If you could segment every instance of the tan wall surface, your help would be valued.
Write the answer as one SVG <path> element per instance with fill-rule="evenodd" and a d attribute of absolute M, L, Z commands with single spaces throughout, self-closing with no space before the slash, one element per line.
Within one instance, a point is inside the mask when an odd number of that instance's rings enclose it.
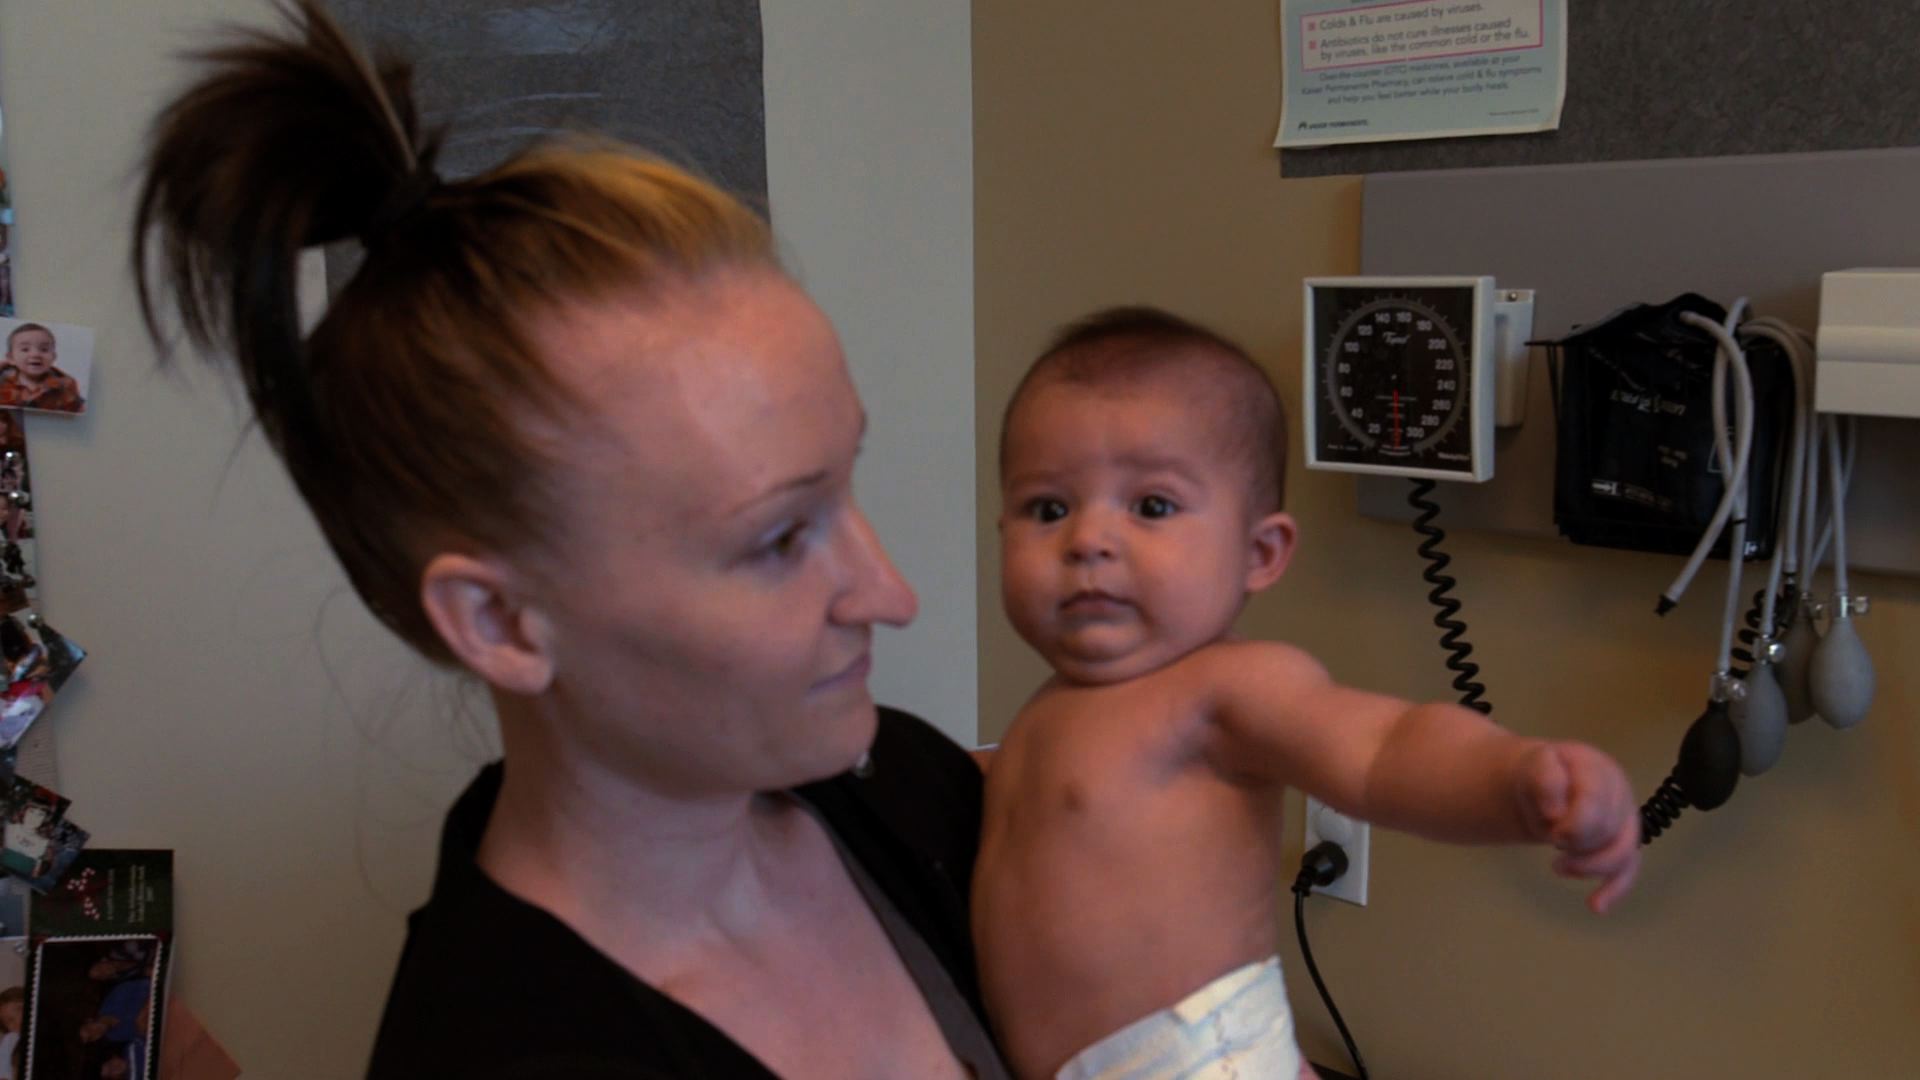
<path fill-rule="evenodd" d="M 1577 889 L 1548 875 L 1544 851 L 1448 848 L 1396 835 L 1375 835 L 1369 908 L 1316 900 L 1308 910 L 1317 956 L 1377 1077 L 1920 1077 L 1920 673 L 1920 582 L 1865 578 L 1876 607 L 1860 627 L 1880 669 L 1880 696 L 1866 724 L 1850 733 L 1794 728 L 1783 763 L 1712 815 L 1692 814 L 1648 852 L 1641 885 L 1621 911 L 1604 920 L 1586 915 Z M 1001 407 L 1026 361 L 1052 328 L 1099 305 L 1143 299 L 1216 325 L 1270 363 L 1293 416 L 1298 416 L 1299 277 L 1357 269 L 1360 186 L 1356 179 L 1282 180 L 1270 144 L 1278 112 L 1277 5 L 1270 0 L 1032 4 L 974 0 L 974 75 L 982 736 L 995 738 L 1042 672 L 1000 615 L 996 583 L 994 451 Z M 1703 703 L 1718 605 L 1696 601 L 1657 621 L 1650 602 L 1674 571 L 1672 559 L 1460 532 L 1449 540 L 1484 681 L 1504 723 L 1531 733 L 1587 739 L 1618 755 L 1644 797 L 1670 769 L 1681 734 Z M 1250 608 L 1245 629 L 1308 647 L 1343 681 L 1426 699 L 1449 695 L 1409 529 L 1357 517 L 1352 479 L 1292 469 L 1290 507 L 1303 523 L 1303 548 L 1284 582 Z M 1288 934 L 1289 984 L 1309 1056 L 1338 1067 L 1345 1059 Z"/>

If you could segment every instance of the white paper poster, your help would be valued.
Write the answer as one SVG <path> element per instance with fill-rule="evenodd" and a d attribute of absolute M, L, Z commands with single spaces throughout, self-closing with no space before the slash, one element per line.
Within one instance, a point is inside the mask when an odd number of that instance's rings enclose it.
<path fill-rule="evenodd" d="M 1565 0 L 1282 0 L 1284 86 L 1282 116 L 1275 146 L 1288 147 L 1543 131 L 1558 128 L 1564 98 L 1566 69 Z"/>

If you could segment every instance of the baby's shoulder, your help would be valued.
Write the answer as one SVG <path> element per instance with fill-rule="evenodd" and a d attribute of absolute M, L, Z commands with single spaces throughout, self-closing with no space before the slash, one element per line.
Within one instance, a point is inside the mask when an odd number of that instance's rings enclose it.
<path fill-rule="evenodd" d="M 1193 653 L 1179 664 L 1182 678 L 1198 685 L 1217 687 L 1230 687 L 1249 684 L 1268 685 L 1276 681 L 1302 680 L 1317 681 L 1326 677 L 1325 667 L 1304 649 L 1283 642 L 1253 639 L 1230 639 L 1213 643 Z"/>

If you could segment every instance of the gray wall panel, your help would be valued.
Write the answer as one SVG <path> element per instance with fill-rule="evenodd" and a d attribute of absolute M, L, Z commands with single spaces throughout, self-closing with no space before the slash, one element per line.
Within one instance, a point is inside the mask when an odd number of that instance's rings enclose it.
<path fill-rule="evenodd" d="M 1365 185 L 1361 266 L 1366 274 L 1491 274 L 1502 287 L 1537 289 L 1535 338 L 1554 338 L 1632 302 L 1661 302 L 1691 290 L 1728 305 L 1738 296 L 1749 296 L 1755 315 L 1777 315 L 1812 331 L 1817 325 L 1821 273 L 1858 266 L 1910 266 L 1920 263 L 1920 216 L 1912 210 L 1913 193 L 1920 190 L 1920 149 L 1817 154 L 1392 174 L 1368 178 Z M 1849 501 L 1849 555 L 1859 569 L 1920 576 L 1920 501 L 1911 463 L 1920 459 L 1920 419 L 1863 418 L 1860 457 Z M 1497 436 L 1495 478 L 1483 485 L 1441 484 L 1442 524 L 1542 536 L 1558 535 L 1551 518 L 1555 431 L 1542 351 L 1533 351 L 1526 424 Z M 1405 481 L 1359 478 L 1361 511 L 1373 516 L 1406 520 Z"/>

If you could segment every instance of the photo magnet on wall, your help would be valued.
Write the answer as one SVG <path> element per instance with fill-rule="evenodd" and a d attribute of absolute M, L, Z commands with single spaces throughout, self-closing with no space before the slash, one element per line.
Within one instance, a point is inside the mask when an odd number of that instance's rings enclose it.
<path fill-rule="evenodd" d="M 0 318 L 0 334 L 4 334 L 5 350 L 0 356 L 0 406 L 47 412 L 83 413 L 92 366 L 93 330 L 81 326 L 16 318 Z"/>
<path fill-rule="evenodd" d="M 170 851 L 109 849 L 85 852 L 59 887 L 33 900 L 25 1050 L 18 1076 L 43 1078 L 102 1077 L 152 1078 L 156 1076 L 172 936 Z"/>
<path fill-rule="evenodd" d="M 0 612 L 0 722 L 0 750 L 12 749 L 37 719 L 86 656 L 86 652 L 30 610 Z"/>
<path fill-rule="evenodd" d="M 0 611 L 9 613 L 33 605 L 36 585 L 31 480 L 23 415 L 19 409 L 0 409 Z"/>
<path fill-rule="evenodd" d="M 70 800 L 19 775 L 12 776 L 4 792 L 4 802 L 0 804 L 0 868 L 22 878 L 36 891 L 44 892 L 57 883 L 85 846 L 89 833 L 64 817 Z"/>
<path fill-rule="evenodd" d="M 10 317 L 15 314 L 13 290 L 11 254 L 11 238 L 14 222 L 14 213 L 11 203 L 9 182 L 5 170 L 0 168 L 0 317 Z M 4 154 L 0 152 L 0 159 L 4 159 Z"/>
<path fill-rule="evenodd" d="M 24 1048 L 24 1021 L 26 1004 L 27 962 L 30 948 L 28 939 L 9 929 L 8 936 L 0 937 L 0 1071 L 10 1068 L 11 1072 L 4 1075 L 21 1076 L 20 1064 Z"/>

